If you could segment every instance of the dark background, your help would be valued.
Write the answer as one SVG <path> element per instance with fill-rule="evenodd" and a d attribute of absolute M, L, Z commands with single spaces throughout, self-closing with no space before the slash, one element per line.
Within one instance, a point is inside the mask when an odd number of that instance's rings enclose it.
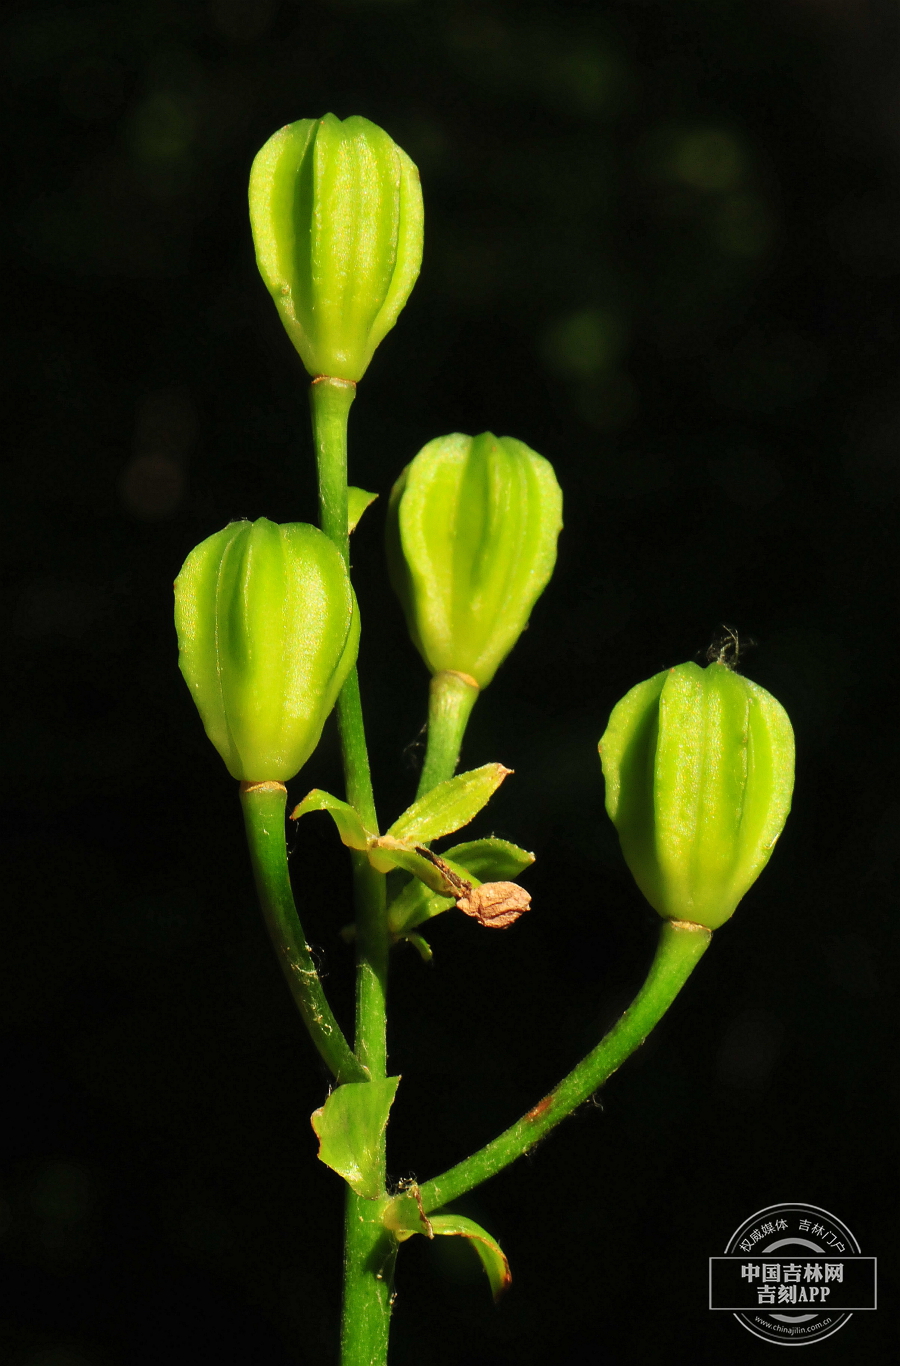
<path fill-rule="evenodd" d="M 235 517 L 314 518 L 304 376 L 255 269 L 244 198 L 253 153 L 281 123 L 330 111 L 380 122 L 421 167 L 428 221 L 422 279 L 361 386 L 351 419 L 352 481 L 382 493 L 426 439 L 450 431 L 513 433 L 553 460 L 567 500 L 558 571 L 517 649 L 476 709 L 464 752 L 467 767 L 497 758 L 516 770 L 479 825 L 535 849 L 534 913 L 501 935 L 449 914 L 433 924 L 434 966 L 398 951 L 393 982 L 392 1065 L 403 1077 L 390 1134 L 392 1176 L 433 1176 L 516 1117 L 593 1044 L 639 983 L 653 947 L 656 921 L 631 884 L 604 813 L 596 744 L 614 702 L 637 680 L 704 651 L 724 621 L 758 642 L 745 669 L 788 707 L 799 744 L 795 809 L 774 859 L 657 1033 L 602 1094 L 525 1160 L 459 1204 L 502 1240 L 515 1285 L 495 1310 L 481 1272 L 457 1240 L 413 1241 L 400 1252 L 394 1363 L 768 1364 L 775 1350 L 706 1306 L 706 1260 L 753 1211 L 776 1201 L 807 1200 L 841 1217 L 882 1265 L 881 1305 L 812 1350 L 821 1363 L 887 1362 L 897 1215 L 888 1045 L 898 829 L 895 641 L 900 425 L 896 312 L 900 235 L 897 9 L 856 0 L 611 0 L 601 3 L 132 0 L 130 4 L 16 5 L 3 33 L 5 498 L 4 911 L 2 949 L 3 1246 L 6 1263 L 0 1358 L 12 1366 L 122 1366 L 207 1360 L 230 1366 L 333 1363 L 339 1298 L 341 1185 L 317 1160 L 308 1118 L 327 1082 L 292 1008 L 254 905 L 233 785 L 205 738 L 175 664 L 170 584 L 191 546 Z M 391 818 L 410 800 L 427 680 L 385 581 L 381 497 L 353 539 L 364 625 L 361 668 L 381 810 Z M 340 1015 L 350 1004 L 345 857 L 324 817 L 305 821 L 292 856 L 296 888 Z M 340 787 L 334 734 L 290 788 Z"/>

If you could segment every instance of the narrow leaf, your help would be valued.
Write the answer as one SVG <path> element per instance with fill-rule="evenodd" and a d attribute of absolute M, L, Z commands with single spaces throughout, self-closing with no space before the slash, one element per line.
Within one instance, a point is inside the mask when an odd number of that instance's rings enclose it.
<path fill-rule="evenodd" d="M 427 863 L 428 869 L 405 865 L 417 880 L 408 884 L 388 908 L 389 927 L 394 937 L 402 937 L 416 926 L 455 905 L 458 897 L 480 887 L 481 883 L 462 865 L 437 855 L 426 860 L 423 855 L 416 854 L 419 865 Z"/>
<path fill-rule="evenodd" d="M 434 1236 L 451 1235 L 461 1236 L 468 1239 L 480 1258 L 489 1280 L 494 1300 L 511 1284 L 511 1275 L 508 1260 L 496 1240 L 472 1220 L 456 1214 L 430 1215 L 429 1220 Z"/>
<path fill-rule="evenodd" d="M 442 857 L 452 864 L 461 865 L 476 879 L 483 882 L 515 879 L 518 874 L 535 862 L 535 855 L 505 840 L 492 837 L 463 843 L 443 852 Z"/>
<path fill-rule="evenodd" d="M 314 1112 L 311 1118 L 312 1127 L 319 1140 L 318 1159 L 342 1176 L 356 1193 L 367 1198 L 376 1199 L 380 1192 L 377 1157 L 379 1139 L 385 1128 L 400 1077 L 389 1077 L 382 1080 L 341 1085 L 331 1093 L 323 1106 Z"/>
<path fill-rule="evenodd" d="M 398 840 L 415 844 L 425 844 L 457 830 L 468 824 L 487 803 L 498 787 L 511 772 L 498 762 L 459 775 L 439 784 L 408 808 L 389 829 L 388 835 Z"/>
<path fill-rule="evenodd" d="M 358 524 L 364 512 L 378 497 L 378 493 L 371 493 L 355 486 L 348 486 L 348 532 L 352 533 Z"/>
<path fill-rule="evenodd" d="M 512 1280 L 508 1260 L 496 1240 L 474 1221 L 458 1214 L 446 1213 L 428 1216 L 425 1212 L 418 1186 L 412 1184 L 388 1203 L 382 1217 L 384 1225 L 392 1231 L 401 1242 L 418 1233 L 430 1239 L 436 1236 L 461 1236 L 469 1240 L 478 1255 L 487 1274 L 495 1301 Z"/>
<path fill-rule="evenodd" d="M 312 811 L 327 811 L 333 818 L 342 842 L 347 846 L 356 850 L 366 850 L 370 842 L 370 838 L 354 808 L 347 803 L 319 789 L 313 789 L 293 811 L 290 818 L 295 820 Z"/>
<path fill-rule="evenodd" d="M 429 851 L 422 846 L 413 847 L 388 835 L 372 841 L 369 846 L 369 858 L 373 866 L 382 872 L 397 868 L 410 873 L 432 890 L 443 895 L 459 895 L 471 884 L 464 870 L 460 869 L 458 873 L 448 864 L 437 856 L 431 856 Z"/>
<path fill-rule="evenodd" d="M 455 905 L 455 898 L 434 893 L 422 882 L 414 878 L 388 907 L 388 923 L 391 934 L 396 938 L 407 936 L 414 928 Z"/>

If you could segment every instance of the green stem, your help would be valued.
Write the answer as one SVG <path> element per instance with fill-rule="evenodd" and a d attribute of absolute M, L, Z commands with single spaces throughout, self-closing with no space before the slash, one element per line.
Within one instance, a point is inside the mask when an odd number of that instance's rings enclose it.
<path fill-rule="evenodd" d="M 259 901 L 267 928 L 292 994 L 316 1048 L 339 1082 L 368 1080 L 369 1074 L 351 1050 L 329 1006 L 297 913 L 290 882 L 286 854 L 284 827 L 287 791 L 280 782 L 242 783 L 240 790 L 246 833 Z"/>
<path fill-rule="evenodd" d="M 321 377 L 312 382 L 309 393 L 318 475 L 320 520 L 322 529 L 340 551 L 349 570 L 349 540 L 347 498 L 347 429 L 349 413 L 357 387 L 350 381 Z M 367 828 L 377 830 L 377 819 L 366 743 L 357 670 L 353 669 L 339 696 L 337 710 L 343 757 L 347 799 L 356 809 Z"/>
<path fill-rule="evenodd" d="M 387 1358 L 395 1240 L 384 1229 L 375 1211 L 379 1206 L 348 1191 L 345 1228 L 344 1294 L 341 1348 L 342 1366 L 383 1366 Z M 386 1076 L 386 1000 L 389 947 L 384 876 L 374 870 L 363 855 L 354 855 L 357 969 L 355 1046 L 372 1079 Z M 347 504 L 347 422 L 356 387 L 349 382 L 325 377 L 315 380 L 309 389 L 318 469 L 321 527 L 340 551 L 349 569 L 349 538 Z M 337 706 L 347 798 L 369 830 L 378 829 L 365 734 L 358 677 L 355 668 L 342 689 Z M 383 1131 L 372 1145 L 371 1158 L 382 1193 L 385 1187 L 385 1137 Z"/>
<path fill-rule="evenodd" d="M 320 520 L 321 528 L 340 550 L 345 561 L 349 564 L 349 537 L 347 503 L 347 427 L 349 411 L 356 394 L 354 382 L 320 376 L 311 383 L 310 392 L 313 432 L 317 460 Z"/>
<path fill-rule="evenodd" d="M 344 1292 L 341 1341 L 341 1366 L 383 1366 L 387 1359 L 394 1268 L 397 1246 L 395 1236 L 386 1230 L 381 1222 L 382 1202 L 363 1198 L 347 1188 L 346 1199 L 344 1259 Z"/>
<path fill-rule="evenodd" d="M 386 921 L 384 877 L 373 870 L 364 856 L 354 856 L 354 880 L 357 917 L 357 976 L 356 1047 L 361 1058 L 365 1057 L 372 1077 L 386 1076 L 385 1016 L 387 972 L 390 941 Z M 351 382 L 323 377 L 313 381 L 309 389 L 319 482 L 319 499 L 322 528 L 349 563 L 349 539 L 347 513 L 347 422 L 356 387 Z M 358 675 L 354 668 L 341 691 L 337 706 L 347 798 L 369 830 L 377 830 L 377 818 L 366 742 Z"/>
<path fill-rule="evenodd" d="M 390 940 L 387 928 L 385 876 L 371 867 L 365 855 L 353 854 L 356 919 L 357 981 L 356 994 L 356 1046 L 360 1060 L 364 1063 L 373 1079 L 383 1079 L 387 1073 L 386 1030 L 386 998 Z M 384 1177 L 383 1142 L 380 1152 L 382 1184 Z"/>
<path fill-rule="evenodd" d="M 338 697 L 337 710 L 338 724 L 342 750 L 347 800 L 359 814 L 366 830 L 377 831 L 378 826 L 364 726 L 358 672 L 354 666 Z"/>
<path fill-rule="evenodd" d="M 558 1086 L 511 1127 L 472 1156 L 420 1188 L 420 1195 L 425 1213 L 436 1210 L 499 1172 L 526 1151 L 603 1085 L 613 1072 L 637 1049 L 670 1006 L 711 941 L 711 932 L 703 927 L 682 922 L 663 921 L 658 948 L 644 984 L 629 1008 L 594 1050 L 578 1064 Z"/>
<path fill-rule="evenodd" d="M 387 1359 L 396 1240 L 384 1228 L 379 1217 L 380 1203 L 360 1196 L 348 1187 L 346 1194 L 344 1273 L 341 1346 L 341 1366 L 385 1366 Z M 364 855 L 353 854 L 356 915 L 357 974 L 356 979 L 356 1047 L 373 1080 L 386 1076 L 386 999 L 389 947 L 386 912 L 385 878 L 371 867 Z M 371 1141 L 368 1155 L 383 1195 L 386 1183 L 386 1137 L 383 1129 Z"/>
<path fill-rule="evenodd" d="M 416 797 L 420 798 L 439 783 L 453 777 L 457 766 L 463 737 L 469 717 L 479 694 L 479 687 L 476 681 L 468 675 L 452 670 L 443 670 L 434 675 L 430 684 L 427 747 Z"/>

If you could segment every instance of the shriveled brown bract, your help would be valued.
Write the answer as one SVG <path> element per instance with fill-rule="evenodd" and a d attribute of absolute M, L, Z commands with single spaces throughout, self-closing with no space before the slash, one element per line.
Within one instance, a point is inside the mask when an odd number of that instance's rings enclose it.
<path fill-rule="evenodd" d="M 531 896 L 524 888 L 512 882 L 502 881 L 485 883 L 476 888 L 469 882 L 459 877 L 440 856 L 424 846 L 416 846 L 416 852 L 425 857 L 441 872 L 448 885 L 448 894 L 455 897 L 458 909 L 487 928 L 505 928 L 512 924 L 525 912 L 530 909 Z"/>
<path fill-rule="evenodd" d="M 457 899 L 457 907 L 465 914 L 477 919 L 484 926 L 490 928 L 504 928 L 512 924 L 525 912 L 530 909 L 531 898 L 529 893 L 519 885 L 511 882 L 502 881 L 486 883 Z"/>

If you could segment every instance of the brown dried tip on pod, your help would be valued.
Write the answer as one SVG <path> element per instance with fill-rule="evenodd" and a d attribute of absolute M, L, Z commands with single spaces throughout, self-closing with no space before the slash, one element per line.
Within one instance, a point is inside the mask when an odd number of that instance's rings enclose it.
<path fill-rule="evenodd" d="M 531 896 L 523 887 L 511 882 L 501 881 L 486 883 L 467 892 L 457 900 L 457 906 L 463 913 L 476 919 L 484 926 L 490 928 L 505 928 L 514 923 L 522 914 L 530 909 Z"/>

